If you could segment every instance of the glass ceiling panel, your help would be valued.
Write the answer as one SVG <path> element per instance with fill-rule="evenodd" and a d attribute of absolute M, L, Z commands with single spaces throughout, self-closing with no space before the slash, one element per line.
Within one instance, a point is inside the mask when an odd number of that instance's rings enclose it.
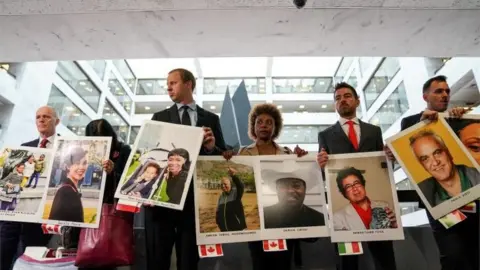
<path fill-rule="evenodd" d="M 168 76 L 168 72 L 176 68 L 183 68 L 187 69 L 193 73 L 197 78 L 198 76 L 197 71 L 194 62 L 194 58 L 167 58 L 162 59 L 134 59 L 126 60 L 137 78 L 140 79 L 161 78 L 165 78 Z"/>
<path fill-rule="evenodd" d="M 224 58 L 199 58 L 200 67 L 202 72 L 203 77 L 213 77 L 217 78 L 222 77 L 265 77 L 267 73 L 267 57 L 244 57 L 240 58 L 232 57 L 226 57 Z"/>
<path fill-rule="evenodd" d="M 301 77 L 333 77 L 341 61 L 341 57 L 274 57 L 273 60 L 272 73 L 272 77 L 294 77 L 292 76 Z"/>

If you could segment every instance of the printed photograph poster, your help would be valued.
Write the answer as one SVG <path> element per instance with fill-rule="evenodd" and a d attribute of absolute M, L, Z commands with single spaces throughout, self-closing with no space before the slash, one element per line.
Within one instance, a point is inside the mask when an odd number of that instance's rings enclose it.
<path fill-rule="evenodd" d="M 464 114 L 461 118 L 449 117 L 448 114 L 443 114 L 448 124 L 459 139 L 466 148 L 468 152 L 475 160 L 477 164 L 480 164 L 480 114 Z"/>
<path fill-rule="evenodd" d="M 214 157 L 200 156 L 196 164 L 194 185 L 195 187 L 195 195 L 197 238 L 197 244 L 201 245 L 212 244 L 242 242 L 246 242 L 260 240 L 260 222 L 254 170 L 256 160 L 255 157 L 246 157 L 236 156 L 227 161 L 222 157 Z"/>
<path fill-rule="evenodd" d="M 127 163 L 128 165 L 123 172 L 121 179 L 116 191 L 115 197 L 121 199 L 143 203 L 148 203 L 157 206 L 180 210 L 183 208 L 190 184 L 192 180 L 194 169 L 203 140 L 204 133 L 202 128 L 148 120 L 144 122 L 138 134 Z"/>
<path fill-rule="evenodd" d="M 330 234 L 327 225 L 327 217 L 324 188 L 321 172 L 314 155 L 309 155 L 299 158 L 293 155 L 280 155 L 278 156 L 264 156 L 258 157 L 259 161 L 258 165 L 255 170 L 255 177 L 259 202 L 259 210 L 261 219 L 262 239 L 286 239 L 297 238 L 326 237 Z"/>
<path fill-rule="evenodd" d="M 427 209 L 436 220 L 480 197 L 480 167 L 473 157 L 469 153 L 469 151 L 455 134 L 443 117 L 439 117 L 437 121 L 427 121 L 419 123 L 386 140 L 389 147 L 411 181 Z"/>
<path fill-rule="evenodd" d="M 49 149 L 29 147 L 6 147 L 0 150 L 0 220 L 27 222 L 41 222 L 43 210 L 41 206 L 42 200 L 49 182 L 52 160 L 53 162 L 53 151 Z"/>
<path fill-rule="evenodd" d="M 393 175 L 392 164 L 387 159 L 383 151 L 364 153 L 329 155 L 329 159 L 325 168 L 325 174 L 329 204 L 330 230 L 332 242 L 356 242 L 390 240 L 404 240 L 404 235 L 401 220 L 401 215 Z"/>
<path fill-rule="evenodd" d="M 42 222 L 48 224 L 76 227 L 93 228 L 98 228 L 100 219 L 106 179 L 106 173 L 103 169 L 102 162 L 109 159 L 111 143 L 111 137 L 62 137 L 56 136 L 53 149 L 54 150 L 53 163 L 47 189 L 44 195 Z"/>

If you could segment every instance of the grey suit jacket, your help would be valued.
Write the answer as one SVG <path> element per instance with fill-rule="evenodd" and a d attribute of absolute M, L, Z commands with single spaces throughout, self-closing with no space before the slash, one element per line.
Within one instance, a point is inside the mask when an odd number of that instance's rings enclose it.
<path fill-rule="evenodd" d="M 359 149 L 355 150 L 352 144 L 338 121 L 332 126 L 318 133 L 319 153 L 323 147 L 328 154 L 342 154 L 364 152 L 368 152 L 383 151 L 383 147 L 384 147 L 381 129 L 377 126 L 359 120 L 360 130 L 360 136 Z"/>
<path fill-rule="evenodd" d="M 418 186 L 429 203 L 430 203 L 431 207 L 434 207 L 444 202 L 440 197 L 438 191 L 438 187 L 434 178 L 430 177 L 419 183 Z M 480 184 L 480 174 L 476 168 L 467 167 L 463 165 L 456 165 L 457 169 L 462 171 L 467 179 L 468 179 L 472 187 L 476 186 L 476 185 Z"/>

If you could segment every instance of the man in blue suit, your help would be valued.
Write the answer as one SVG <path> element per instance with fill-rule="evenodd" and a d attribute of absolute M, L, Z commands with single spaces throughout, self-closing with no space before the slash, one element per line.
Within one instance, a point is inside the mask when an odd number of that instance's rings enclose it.
<path fill-rule="evenodd" d="M 2 221 L 0 224 L 0 269 L 5 270 L 11 269 L 16 258 L 25 251 L 26 246 L 46 246 L 51 238 L 51 235 L 43 233 L 40 223 L 27 223 Z M 46 148 L 52 148 L 56 132 L 56 127 L 59 123 L 59 119 L 54 109 L 47 106 L 45 106 L 38 109 L 36 113 L 36 126 L 40 136 L 35 140 L 22 144 L 22 146 Z M 20 254 L 16 254 L 20 245 Z"/>

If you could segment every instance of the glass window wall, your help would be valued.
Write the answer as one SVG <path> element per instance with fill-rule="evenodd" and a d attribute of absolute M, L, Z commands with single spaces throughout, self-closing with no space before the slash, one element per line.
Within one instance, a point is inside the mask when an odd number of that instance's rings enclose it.
<path fill-rule="evenodd" d="M 352 71 L 352 72 L 348 78 L 348 80 L 346 82 L 350 85 L 356 89 L 358 85 L 357 73 L 356 72 L 357 69 L 355 67 Z"/>
<path fill-rule="evenodd" d="M 137 95 L 164 95 L 168 94 L 167 89 L 167 80 L 163 79 L 139 79 L 137 83 L 137 87 L 136 92 Z"/>
<path fill-rule="evenodd" d="M 333 77 L 318 77 L 316 78 L 273 78 L 273 93 L 277 93 L 281 94 L 286 93 L 333 93 Z"/>
<path fill-rule="evenodd" d="M 379 126 L 382 130 L 383 133 L 404 114 L 409 108 L 408 100 L 406 95 L 406 91 L 403 82 L 391 93 L 391 94 L 382 105 L 379 109 L 372 117 L 369 122 L 372 124 Z"/>
<path fill-rule="evenodd" d="M 59 118 L 61 123 L 73 132 L 79 135 L 83 136 L 85 133 L 85 126 L 92 120 L 82 111 L 64 94 L 54 85 L 52 85 L 51 90 L 47 104 L 55 109 Z"/>
<path fill-rule="evenodd" d="M 372 66 L 376 58 L 377 57 L 359 57 L 360 76 L 363 78 L 367 76 L 369 76 L 369 74 L 367 73 Z"/>
<path fill-rule="evenodd" d="M 364 90 L 365 96 L 365 103 L 368 110 L 374 102 L 384 90 L 400 69 L 400 66 L 397 58 L 385 58 L 382 62 L 379 67 L 375 72 L 373 76 L 369 81 L 367 85 Z"/>
<path fill-rule="evenodd" d="M 132 100 L 128 94 L 126 92 L 122 85 L 113 72 L 111 72 L 110 75 L 109 80 L 109 84 L 108 84 L 110 91 L 115 97 L 119 102 L 128 114 L 130 114 L 132 109 Z"/>
<path fill-rule="evenodd" d="M 87 76 L 74 61 L 59 61 L 57 67 L 56 72 L 86 103 L 97 113 L 100 99 L 100 91 L 96 86 Z"/>
<path fill-rule="evenodd" d="M 318 133 L 323 130 L 329 127 L 328 125 L 287 125 L 289 126 L 284 126 L 278 139 L 277 138 L 277 143 L 282 144 L 299 144 L 318 143 Z"/>
<path fill-rule="evenodd" d="M 347 73 L 355 58 L 353 57 L 344 57 L 341 62 L 335 74 L 335 82 L 338 83 L 342 82 Z"/>
<path fill-rule="evenodd" d="M 426 67 L 428 74 L 429 77 L 432 77 L 444 66 L 446 62 L 447 62 L 452 58 L 424 58 L 425 60 Z"/>
<path fill-rule="evenodd" d="M 241 83 L 242 80 L 244 80 L 246 89 L 248 93 L 257 94 L 265 94 L 266 84 L 265 78 L 247 78 L 243 79 L 239 78 L 204 78 L 204 94 L 222 94 L 226 93 L 227 87 L 232 95 L 237 89 Z"/>
<path fill-rule="evenodd" d="M 89 65 L 93 68 L 95 72 L 99 77 L 102 82 L 103 82 L 105 74 L 106 62 L 105 60 L 90 60 L 92 61 L 88 61 Z"/>
<path fill-rule="evenodd" d="M 130 67 L 126 61 L 122 59 L 120 60 L 112 60 L 113 63 L 128 86 L 128 87 L 133 90 L 130 92 L 133 92 L 134 87 L 136 78 Z"/>
<path fill-rule="evenodd" d="M 120 140 L 124 142 L 127 142 L 128 130 L 128 126 L 126 122 L 119 113 L 115 109 L 112 105 L 108 100 L 105 100 L 105 105 L 103 111 L 103 118 L 107 120 L 110 123 L 117 134 Z"/>
<path fill-rule="evenodd" d="M 9 63 L 0 62 L 0 71 L 4 71 L 6 72 L 15 78 L 19 75 L 21 70 L 23 66 L 23 63 L 19 63 L 7 62 Z"/>

